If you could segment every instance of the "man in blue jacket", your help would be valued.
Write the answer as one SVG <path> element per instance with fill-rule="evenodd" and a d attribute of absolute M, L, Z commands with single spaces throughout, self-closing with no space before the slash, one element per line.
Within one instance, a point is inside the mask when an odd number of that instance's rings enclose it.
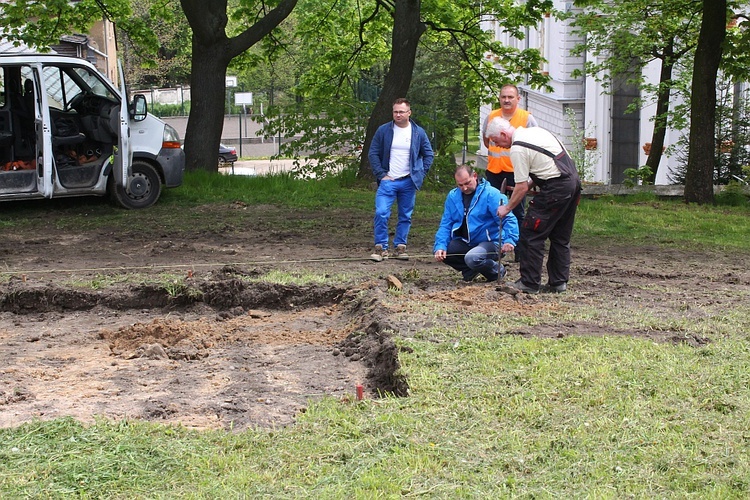
<path fill-rule="evenodd" d="M 506 270 L 498 261 L 498 249 L 504 254 L 513 251 L 518 241 L 519 235 L 518 221 L 512 211 L 501 219 L 497 213 L 499 207 L 508 203 L 508 198 L 484 179 L 479 180 L 472 168 L 466 165 L 462 165 L 456 168 L 455 179 L 458 187 L 451 190 L 446 199 L 440 226 L 436 234 L 433 251 L 436 260 L 444 263 L 461 272 L 465 281 L 472 281 L 478 274 L 482 274 L 488 282 L 500 280 L 505 276 Z"/>
<path fill-rule="evenodd" d="M 379 127 L 373 137 L 368 156 L 373 174 L 378 183 L 378 188 L 375 199 L 374 234 L 375 249 L 370 259 L 377 262 L 389 257 L 389 235 L 388 224 L 393 203 L 398 202 L 398 219 L 394 240 L 394 257 L 403 260 L 409 260 L 406 246 L 416 199 L 416 193 L 421 187 L 425 176 L 431 167 L 434 155 L 426 132 L 410 119 L 411 112 L 409 101 L 404 98 L 398 98 L 393 105 L 393 120 Z"/>

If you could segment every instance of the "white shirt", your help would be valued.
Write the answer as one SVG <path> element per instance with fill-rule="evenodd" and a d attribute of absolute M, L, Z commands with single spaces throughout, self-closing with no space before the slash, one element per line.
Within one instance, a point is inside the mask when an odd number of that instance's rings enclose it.
<path fill-rule="evenodd" d="M 516 184 L 527 182 L 531 173 L 543 180 L 559 177 L 561 173 L 553 159 L 543 153 L 521 146 L 511 146 L 510 151 L 511 161 L 514 167 L 514 177 Z M 513 134 L 513 141 L 521 141 L 541 147 L 556 156 L 564 149 L 551 132 L 539 127 L 530 128 L 518 127 Z"/>
<path fill-rule="evenodd" d="M 394 124 L 393 127 L 393 140 L 391 146 L 390 155 L 388 176 L 395 179 L 410 175 L 410 157 L 412 129 L 411 122 L 409 122 L 407 127 L 400 127 Z"/>

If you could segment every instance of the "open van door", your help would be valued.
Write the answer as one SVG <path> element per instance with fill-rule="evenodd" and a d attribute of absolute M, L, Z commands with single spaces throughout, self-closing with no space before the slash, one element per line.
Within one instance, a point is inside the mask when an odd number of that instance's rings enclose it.
<path fill-rule="evenodd" d="M 130 191 L 129 181 L 132 175 L 132 150 L 130 141 L 129 108 L 128 96 L 125 84 L 124 72 L 122 66 L 122 62 L 118 60 L 118 72 L 119 78 L 121 99 L 120 108 L 120 128 L 119 133 L 118 148 L 114 155 L 113 173 L 116 183 L 124 188 L 126 192 Z"/>
<path fill-rule="evenodd" d="M 34 80 L 35 100 L 35 118 L 37 138 L 37 164 L 38 186 L 39 190 L 45 198 L 51 198 L 54 192 L 53 173 L 53 153 L 51 124 L 48 96 L 45 89 L 49 82 L 45 81 L 37 66 L 30 76 Z"/>

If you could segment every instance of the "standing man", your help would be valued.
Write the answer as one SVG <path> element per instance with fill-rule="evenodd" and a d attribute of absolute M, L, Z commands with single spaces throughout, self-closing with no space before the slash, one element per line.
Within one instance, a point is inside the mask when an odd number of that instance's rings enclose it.
<path fill-rule="evenodd" d="M 379 184 L 375 199 L 374 234 L 375 249 L 369 259 L 378 262 L 389 257 L 389 233 L 388 224 L 393 203 L 398 202 L 398 220 L 394 240 L 394 258 L 408 261 L 407 241 L 416 199 L 416 192 L 421 188 L 424 179 L 432 164 L 434 155 L 431 145 L 425 131 L 410 119 L 411 112 L 409 100 L 399 97 L 393 103 L 393 120 L 380 126 L 373 137 L 368 156 L 373 174 Z"/>
<path fill-rule="evenodd" d="M 485 120 L 482 127 L 482 135 L 484 144 L 488 149 L 488 162 L 485 176 L 492 186 L 500 190 L 505 180 L 506 186 L 503 194 L 510 196 L 515 184 L 513 166 L 510 156 L 510 149 L 502 147 L 490 140 L 486 135 L 487 125 L 493 118 L 500 117 L 506 119 L 514 128 L 523 127 L 529 128 L 539 126 L 534 118 L 528 111 L 518 108 L 519 103 L 521 99 L 518 86 L 510 84 L 502 86 L 499 98 L 501 106 L 499 109 L 492 110 Z M 519 223 L 522 223 L 524 215 L 524 203 L 520 202 L 513 211 Z M 515 259 L 517 263 L 523 250 L 521 246 L 515 250 Z"/>
<path fill-rule="evenodd" d="M 499 207 L 508 203 L 508 198 L 484 179 L 478 180 L 476 172 L 466 165 L 460 165 L 455 172 L 455 179 L 458 187 L 450 191 L 446 199 L 440 226 L 436 234 L 433 251 L 436 261 L 443 262 L 462 273 L 464 281 L 470 282 L 480 273 L 490 282 L 505 277 L 506 270 L 498 261 L 499 251 L 505 253 L 512 252 L 518 240 L 518 225 L 513 212 L 501 219 L 497 212 Z"/>
<path fill-rule="evenodd" d="M 489 122 L 486 133 L 487 137 L 500 146 L 510 149 L 511 160 L 514 166 L 515 188 L 508 204 L 498 208 L 498 215 L 505 216 L 520 203 L 532 185 L 538 185 L 540 190 L 531 201 L 520 229 L 520 239 L 524 247 L 520 262 L 520 279 L 511 285 L 522 292 L 536 294 L 540 289 L 546 238 L 551 241 L 547 263 L 548 284 L 542 289 L 553 292 L 565 292 L 569 278 L 570 262 L 570 241 L 576 212 L 581 192 L 581 184 L 574 163 L 561 143 L 552 133 L 539 127 L 532 128 L 514 127 L 506 120 L 498 117 Z"/>

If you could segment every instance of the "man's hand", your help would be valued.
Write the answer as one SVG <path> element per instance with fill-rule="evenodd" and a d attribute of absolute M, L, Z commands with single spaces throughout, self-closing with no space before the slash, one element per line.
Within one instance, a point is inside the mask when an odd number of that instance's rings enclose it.
<path fill-rule="evenodd" d="M 448 253 L 444 250 L 437 250 L 434 255 L 436 261 L 440 262 L 444 261 Z"/>
<path fill-rule="evenodd" d="M 509 214 L 512 210 L 509 206 L 510 205 L 500 205 L 497 211 L 497 215 L 501 218 L 503 218 Z"/>
<path fill-rule="evenodd" d="M 504 243 L 501 248 L 502 253 L 507 254 L 513 252 L 515 247 L 512 244 L 508 243 Z"/>

